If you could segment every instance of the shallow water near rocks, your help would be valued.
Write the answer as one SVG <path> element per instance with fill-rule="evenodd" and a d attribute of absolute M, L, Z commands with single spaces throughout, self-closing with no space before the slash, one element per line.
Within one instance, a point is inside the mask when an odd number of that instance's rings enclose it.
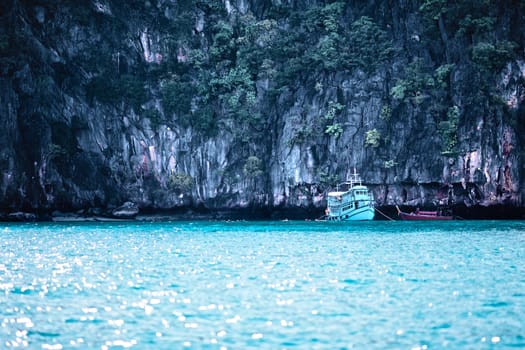
<path fill-rule="evenodd" d="M 130 223 L 7 224 L 0 227 L 0 348 L 59 349 L 354 349 L 442 349 L 500 349 L 525 348 L 525 223 L 521 221 L 389 222 L 381 221 L 350 223 L 298 222 L 203 222 Z"/>

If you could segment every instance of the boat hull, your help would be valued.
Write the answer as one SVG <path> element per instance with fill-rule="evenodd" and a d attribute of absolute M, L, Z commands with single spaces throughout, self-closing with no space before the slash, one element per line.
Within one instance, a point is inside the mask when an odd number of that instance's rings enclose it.
<path fill-rule="evenodd" d="M 452 216 L 428 215 L 411 213 L 409 213 L 401 212 L 400 211 L 399 216 L 402 220 L 414 220 L 412 221 L 421 220 L 427 221 L 444 220 L 452 220 L 455 218 Z"/>
<path fill-rule="evenodd" d="M 333 221 L 360 221 L 373 220 L 375 212 L 373 207 L 365 207 L 343 213 L 340 215 L 328 215 L 328 220 Z"/>

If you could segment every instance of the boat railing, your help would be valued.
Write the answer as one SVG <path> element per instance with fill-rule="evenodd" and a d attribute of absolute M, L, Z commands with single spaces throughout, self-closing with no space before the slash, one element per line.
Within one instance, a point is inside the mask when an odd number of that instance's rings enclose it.
<path fill-rule="evenodd" d="M 341 188 L 345 188 L 346 191 L 355 186 L 362 186 L 363 184 L 363 180 L 362 182 L 361 178 L 354 168 L 354 173 L 347 177 L 346 181 L 341 183 L 336 186 L 338 192 Z"/>
<path fill-rule="evenodd" d="M 346 181 L 336 185 L 336 191 L 339 192 L 345 192 L 349 190 L 358 185 L 361 186 L 362 184 L 362 182 L 361 181 L 357 182 L 350 181 Z"/>
<path fill-rule="evenodd" d="M 350 175 L 349 180 L 348 178 L 346 182 L 351 184 L 354 185 L 362 185 L 362 180 L 358 173 L 357 174 L 354 170 L 354 173 Z"/>

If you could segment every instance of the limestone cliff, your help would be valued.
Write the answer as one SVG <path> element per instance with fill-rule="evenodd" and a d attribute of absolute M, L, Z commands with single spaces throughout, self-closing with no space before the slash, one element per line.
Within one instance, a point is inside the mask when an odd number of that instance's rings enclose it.
<path fill-rule="evenodd" d="M 522 209 L 525 197 L 524 155 L 525 43 L 525 4 L 521 1 L 466 1 L 452 6 L 445 1 L 250 1 L 91 0 L 80 3 L 73 0 L 5 0 L 0 5 L 0 167 L 0 210 L 7 212 L 94 211 L 114 208 L 125 202 L 135 202 L 141 210 L 185 208 L 230 209 L 240 208 L 291 209 L 323 208 L 325 191 L 356 168 L 375 193 L 377 205 L 429 205 L 451 200 L 468 205 L 508 204 Z"/>

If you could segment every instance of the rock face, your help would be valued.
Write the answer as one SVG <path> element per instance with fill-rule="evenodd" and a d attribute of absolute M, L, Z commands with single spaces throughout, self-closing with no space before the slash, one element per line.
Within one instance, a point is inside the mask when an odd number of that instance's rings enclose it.
<path fill-rule="evenodd" d="M 524 154 L 525 110 L 524 6 L 513 2 L 489 2 L 467 1 L 457 6 L 436 1 L 369 1 L 364 4 L 316 1 L 88 1 L 80 5 L 73 1 L 7 0 L 0 4 L 0 201 L 2 212 L 29 212 L 74 211 L 90 208 L 114 208 L 127 201 L 137 204 L 116 212 L 136 215 L 139 209 L 205 208 L 213 210 L 257 208 L 276 209 L 311 209 L 325 206 L 324 191 L 356 169 L 375 193 L 377 205 L 430 205 L 450 201 L 472 205 L 507 204 L 521 209 L 525 198 Z"/>
<path fill-rule="evenodd" d="M 125 219 L 134 218 L 139 213 L 139 209 L 137 205 L 135 203 L 129 202 L 124 203 L 124 204 L 117 208 L 112 211 L 112 216 L 119 218 Z"/>

